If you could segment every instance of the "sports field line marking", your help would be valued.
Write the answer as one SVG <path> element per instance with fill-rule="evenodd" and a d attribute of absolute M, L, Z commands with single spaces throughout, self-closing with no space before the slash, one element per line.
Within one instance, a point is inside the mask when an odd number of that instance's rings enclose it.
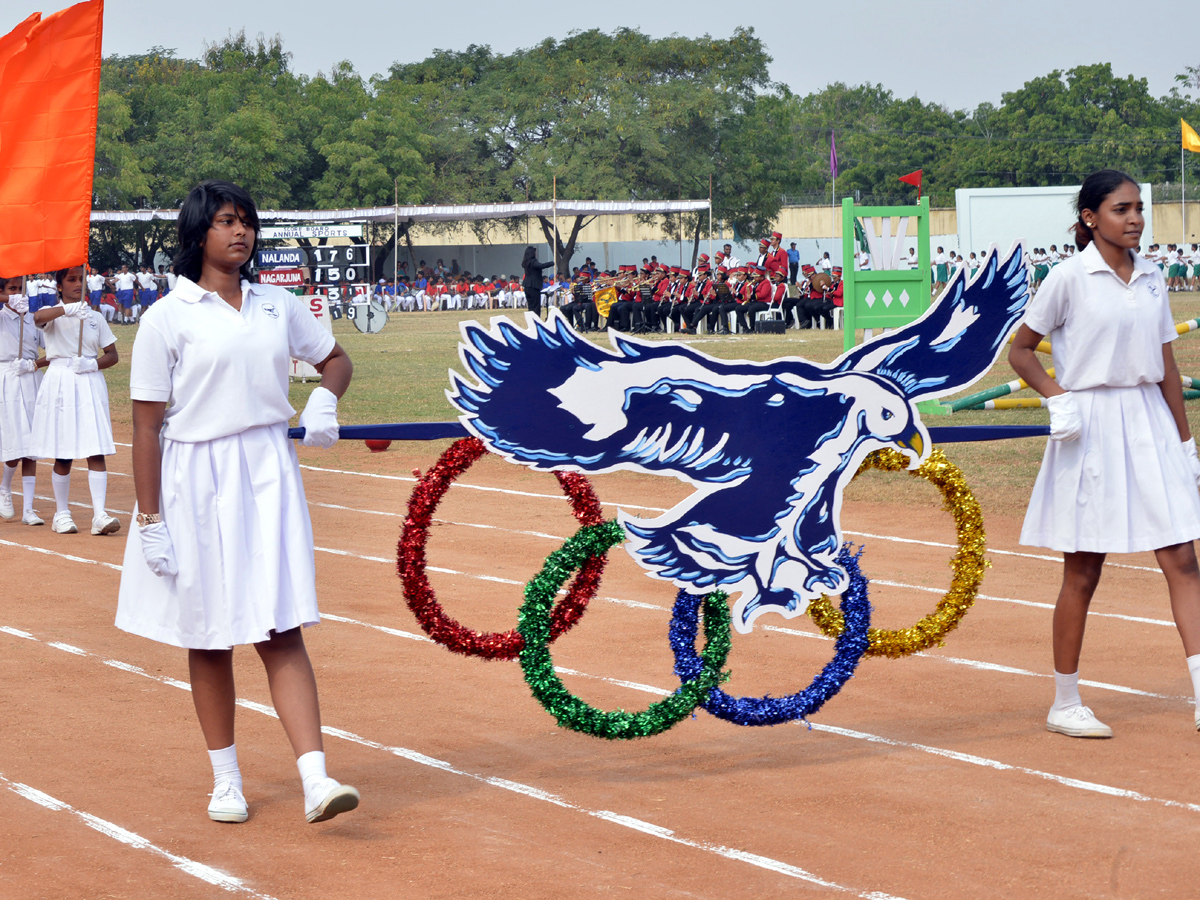
<path fill-rule="evenodd" d="M 323 734 L 373 749 L 380 750 L 402 759 L 518 794 L 686 847 L 790 877 L 815 885 L 854 895 L 865 900 L 904 900 L 883 892 L 861 890 L 824 879 L 804 869 L 779 860 L 724 845 L 681 837 L 671 829 L 608 810 L 593 809 L 573 803 L 556 794 L 522 783 L 461 769 L 446 761 L 406 748 L 384 744 L 334 726 L 321 726 Z M 103 823 L 118 831 L 110 836 L 126 835 L 140 842 L 139 848 L 151 850 L 170 859 L 188 862 L 199 869 L 188 873 L 201 877 L 200 870 L 226 879 L 228 883 L 212 882 L 228 890 L 235 890 L 268 900 L 274 899 L 254 892 L 233 877 L 169 853 L 134 834 L 109 823 Z M 173 687 L 190 690 L 190 686 L 175 679 L 153 674 L 135 665 L 104 658 L 89 651 L 73 648 L 79 655 L 98 660 L 107 665 Z M 276 718 L 277 714 L 269 705 L 238 698 L 238 706 Z M 104 822 L 37 792 L 59 808 L 73 812 L 87 821 Z M 55 642 L 47 642 L 27 632 L 20 632 L 21 637 L 59 650 Z M 4 634 L 20 630 L 0 626 Z M 0 780 L 11 786 L 1 774 Z"/>
<path fill-rule="evenodd" d="M 953 664 L 1003 673 L 1043 677 L 1051 677 L 1044 674 L 986 662 L 923 653 L 917 655 L 944 660 Z M 1194 704 L 1194 699 L 1145 691 L 1125 686 L 1081 679 L 1081 685 L 1123 693 L 1160 699 L 1183 700 Z M 123 568 L 119 565 L 60 553 L 29 545 L 0 540 L 0 545 L 11 546 L 86 564 L 98 565 L 119 571 Z M 447 568 L 427 566 L 428 571 L 465 577 L 514 586 L 523 586 L 524 582 L 492 576 L 477 575 Z M 1112 618 L 1146 624 L 1174 626 L 1172 621 L 1089 611 L 1089 616 Z M 607 596 L 600 599 L 632 608 L 670 612 L 666 606 Z M 394 564 L 394 559 L 370 556 L 331 548 L 313 547 L 317 551 L 376 562 Z M 417 635 L 353 620 L 322 614 L 323 618 L 360 625 L 404 637 L 425 639 Z M 1052 610 L 1053 605 L 987 595 L 978 595 L 982 599 Z M 802 637 L 828 639 L 823 636 L 779 626 L 763 626 L 764 630 Z M 944 593 L 939 589 L 876 579 L 875 583 L 933 593 Z"/>
<path fill-rule="evenodd" d="M 52 811 L 68 813 L 91 829 L 134 849 L 147 851 L 168 861 L 176 868 L 189 875 L 230 892 L 234 892 L 265 900 L 275 900 L 247 886 L 243 880 L 215 868 L 162 848 L 140 835 L 111 822 L 81 810 L 42 791 L 21 782 L 15 782 L 0 774 L 0 783 L 10 791 L 27 800 Z"/>

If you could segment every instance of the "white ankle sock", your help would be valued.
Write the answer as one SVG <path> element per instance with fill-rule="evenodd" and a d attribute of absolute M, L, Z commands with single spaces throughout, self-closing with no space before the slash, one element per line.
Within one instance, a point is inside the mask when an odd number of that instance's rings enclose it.
<path fill-rule="evenodd" d="M 1197 711 L 1200 712 L 1200 653 L 1192 656 L 1187 657 L 1187 662 L 1192 681 L 1197 704 Z"/>
<path fill-rule="evenodd" d="M 297 766 L 301 777 L 306 800 L 310 790 L 321 781 L 327 778 L 325 755 L 323 751 L 311 751 L 300 756 L 297 760 Z"/>
<path fill-rule="evenodd" d="M 1053 709 L 1060 711 L 1083 705 L 1078 690 L 1078 672 L 1071 674 L 1065 675 L 1055 671 L 1054 676 L 1056 691 L 1056 696 Z"/>
<path fill-rule="evenodd" d="M 17 466 L 8 466 L 6 463 L 3 467 L 2 481 L 0 481 L 0 487 L 5 491 L 11 492 L 13 479 Z"/>
<path fill-rule="evenodd" d="M 56 513 L 69 511 L 69 496 L 70 474 L 61 475 L 56 472 L 52 472 L 52 487 L 55 499 L 56 507 Z"/>
<path fill-rule="evenodd" d="M 106 493 L 107 485 L 107 471 L 88 471 L 88 481 L 93 505 L 94 517 L 98 517 L 105 514 Z"/>
<path fill-rule="evenodd" d="M 22 476 L 23 498 L 23 513 L 32 513 L 35 495 L 36 476 Z"/>
<path fill-rule="evenodd" d="M 243 787 L 243 782 L 237 760 L 236 744 L 231 744 L 230 746 L 219 750 L 209 750 L 208 752 L 213 769 L 214 777 L 214 784 L 224 781 L 230 781 L 241 791 Z"/>

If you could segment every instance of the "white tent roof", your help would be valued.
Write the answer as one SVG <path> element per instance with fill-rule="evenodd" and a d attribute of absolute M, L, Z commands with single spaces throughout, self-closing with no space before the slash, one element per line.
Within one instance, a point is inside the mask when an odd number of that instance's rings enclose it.
<path fill-rule="evenodd" d="M 523 203 L 472 204 L 439 206 L 394 206 L 329 210 L 258 210 L 261 221 L 346 223 L 350 222 L 391 222 L 397 218 L 404 221 L 456 221 L 534 216 L 553 216 L 555 212 L 562 216 L 593 215 L 653 214 L 701 211 L 709 208 L 709 200 L 651 201 L 573 201 L 561 200 L 556 203 L 544 201 Z M 92 210 L 91 222 L 123 222 L 177 219 L 178 210 L 134 210 L 120 211 Z"/>

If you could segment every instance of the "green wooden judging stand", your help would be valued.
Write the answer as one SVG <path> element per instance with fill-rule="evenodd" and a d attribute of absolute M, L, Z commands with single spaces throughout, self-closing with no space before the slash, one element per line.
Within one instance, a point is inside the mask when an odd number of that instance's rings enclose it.
<path fill-rule="evenodd" d="M 931 303 L 929 198 L 923 198 L 913 207 L 892 206 L 882 207 L 856 206 L 852 198 L 844 198 L 842 206 L 844 352 L 856 345 L 856 329 L 866 330 L 895 328 L 913 321 L 926 311 Z M 872 261 L 872 271 L 855 271 L 855 218 L 862 219 Z M 913 269 L 902 268 L 902 250 L 910 219 L 917 220 L 917 267 Z M 881 234 L 875 234 L 873 218 L 881 219 Z"/>

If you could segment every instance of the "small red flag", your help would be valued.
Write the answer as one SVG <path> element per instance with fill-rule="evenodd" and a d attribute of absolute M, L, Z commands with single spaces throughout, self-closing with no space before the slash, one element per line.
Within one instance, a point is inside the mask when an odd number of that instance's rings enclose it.
<path fill-rule="evenodd" d="M 46 272 L 87 262 L 100 74 L 103 0 L 88 0 L 42 19 L 36 13 L 0 40 L 0 273 L 9 276 Z"/>
<path fill-rule="evenodd" d="M 918 202 L 921 196 L 922 178 L 923 170 L 919 169 L 906 175 L 899 176 L 899 181 L 905 183 L 916 186 L 918 190 Z"/>

